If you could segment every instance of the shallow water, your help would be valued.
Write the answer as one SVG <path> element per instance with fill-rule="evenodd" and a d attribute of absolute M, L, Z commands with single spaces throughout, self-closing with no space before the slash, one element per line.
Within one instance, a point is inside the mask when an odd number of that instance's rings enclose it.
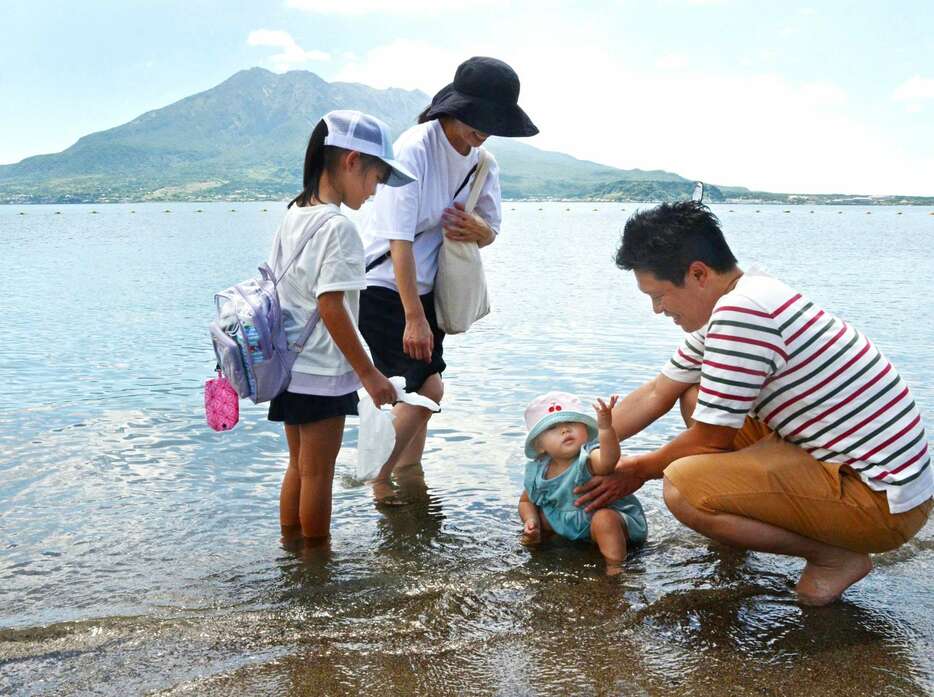
<path fill-rule="evenodd" d="M 285 548 L 278 539 L 278 489 L 286 458 L 284 438 L 260 408 L 242 402 L 241 424 L 232 432 L 217 435 L 204 425 L 200 386 L 214 365 L 207 332 L 213 292 L 251 274 L 265 254 L 280 215 L 281 203 L 0 207 L 4 347 L 0 358 L 0 693 L 41 694 L 571 694 L 931 694 L 934 690 L 934 525 L 896 552 L 875 557 L 876 570 L 830 608 L 801 609 L 791 593 L 800 562 L 722 548 L 683 528 L 665 511 L 657 481 L 640 491 L 649 521 L 649 543 L 632 555 L 622 576 L 607 579 L 598 551 L 560 542 L 531 552 L 518 543 L 524 404 L 542 390 L 563 389 L 588 397 L 628 391 L 656 373 L 680 337 L 679 329 L 653 313 L 629 274 L 615 270 L 611 255 L 632 204 L 506 203 L 502 239 L 484 253 L 495 311 L 466 336 L 448 338 L 445 409 L 432 420 L 423 472 L 401 484 L 419 503 L 402 509 L 375 510 L 366 487 L 352 479 L 357 424 L 350 418 L 337 468 L 331 547 L 307 552 Z M 715 206 L 742 266 L 758 263 L 864 330 L 901 370 L 929 426 L 934 422 L 934 354 L 928 298 L 934 290 L 934 216 L 920 209 L 743 206 Z M 673 414 L 623 446 L 632 452 L 656 447 L 679 431 Z"/>

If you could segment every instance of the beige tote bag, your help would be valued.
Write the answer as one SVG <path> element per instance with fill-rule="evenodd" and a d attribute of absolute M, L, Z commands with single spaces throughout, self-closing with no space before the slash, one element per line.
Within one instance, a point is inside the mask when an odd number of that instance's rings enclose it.
<path fill-rule="evenodd" d="M 439 254 L 439 265 L 434 288 L 434 298 L 438 327 L 447 334 L 465 333 L 472 324 L 489 313 L 490 309 L 485 275 L 478 244 L 474 242 L 454 241 L 443 235 L 443 242 Z M 472 214 L 489 170 L 490 157 L 483 148 L 479 148 L 478 168 L 465 205 L 465 211 Z"/>

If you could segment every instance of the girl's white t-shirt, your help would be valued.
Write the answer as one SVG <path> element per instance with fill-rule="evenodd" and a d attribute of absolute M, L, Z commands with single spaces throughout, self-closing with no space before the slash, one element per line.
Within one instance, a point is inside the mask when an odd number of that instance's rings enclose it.
<path fill-rule="evenodd" d="M 395 157 L 417 177 L 417 181 L 401 187 L 380 186 L 363 227 L 367 264 L 382 255 L 389 249 L 389 240 L 414 240 L 413 248 L 419 294 L 424 295 L 433 289 L 438 267 L 438 253 L 442 240 L 441 214 L 455 201 L 465 203 L 473 181 L 473 175 L 454 200 L 453 195 L 480 157 L 475 147 L 466 155 L 462 155 L 451 146 L 438 119 L 409 128 L 394 142 Z M 498 234 L 501 222 L 501 195 L 497 164 L 490 154 L 490 170 L 474 210 Z M 391 259 L 387 259 L 366 274 L 367 285 L 381 286 L 398 291 Z"/>
<path fill-rule="evenodd" d="M 333 204 L 300 207 L 296 204 L 287 210 L 278 232 L 283 249 L 275 274 L 280 274 L 306 230 L 317 224 L 321 215 L 337 213 L 316 232 L 279 284 L 278 291 L 286 334 L 290 344 L 298 339 L 312 313 L 317 307 L 317 299 L 321 294 L 332 291 L 343 291 L 343 303 L 356 328 L 359 310 L 359 293 L 365 286 L 363 245 L 355 225 Z M 289 392 L 329 396 L 339 396 L 359 389 L 361 384 L 349 363 L 331 337 L 323 321 L 319 320 L 308 341 L 296 360 L 292 370 L 292 380 L 288 388 Z M 269 261 L 272 268 L 276 253 L 274 247 Z"/>

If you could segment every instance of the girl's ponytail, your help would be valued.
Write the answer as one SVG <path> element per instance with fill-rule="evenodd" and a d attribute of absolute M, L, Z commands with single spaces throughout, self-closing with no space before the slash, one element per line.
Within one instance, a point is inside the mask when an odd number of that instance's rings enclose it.
<path fill-rule="evenodd" d="M 303 188 L 301 193 L 289 202 L 287 209 L 296 203 L 301 207 L 312 205 L 313 200 L 320 201 L 319 190 L 321 176 L 326 171 L 333 176 L 337 170 L 342 155 L 350 151 L 344 148 L 331 145 L 325 145 L 325 139 L 329 131 L 325 120 L 321 119 L 315 127 L 310 137 L 306 151 L 303 172 Z M 366 169 L 377 166 L 385 167 L 388 172 L 388 167 L 379 157 L 359 152 L 359 156 Z"/>
<path fill-rule="evenodd" d="M 301 193 L 288 203 L 289 208 L 297 202 L 301 207 L 308 206 L 312 199 L 318 198 L 320 177 L 329 165 L 326 148 L 324 144 L 325 138 L 328 134 L 328 128 L 325 120 L 321 118 L 315 127 L 309 139 L 304 161 L 303 176 L 303 189 Z"/>

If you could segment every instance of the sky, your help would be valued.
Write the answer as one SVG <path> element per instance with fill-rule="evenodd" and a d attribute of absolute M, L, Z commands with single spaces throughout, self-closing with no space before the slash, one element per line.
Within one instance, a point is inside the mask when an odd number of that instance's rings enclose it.
<path fill-rule="evenodd" d="M 457 64 L 473 55 L 490 55 L 511 63 L 521 78 L 520 104 L 541 129 L 529 144 L 622 168 L 665 169 L 696 180 L 780 192 L 934 195 L 934 3 L 929 0 L 856 1 L 812 0 L 618 0 L 563 2 L 552 0 L 270 0 L 58 0 L 3 0 L 0 6 L 0 163 L 12 163 L 32 155 L 62 151 L 86 134 L 120 125 L 143 113 L 217 85 L 241 69 L 259 66 L 275 71 L 309 70 L 329 81 L 355 81 L 373 86 L 420 89 L 430 95 L 452 80 Z"/>

